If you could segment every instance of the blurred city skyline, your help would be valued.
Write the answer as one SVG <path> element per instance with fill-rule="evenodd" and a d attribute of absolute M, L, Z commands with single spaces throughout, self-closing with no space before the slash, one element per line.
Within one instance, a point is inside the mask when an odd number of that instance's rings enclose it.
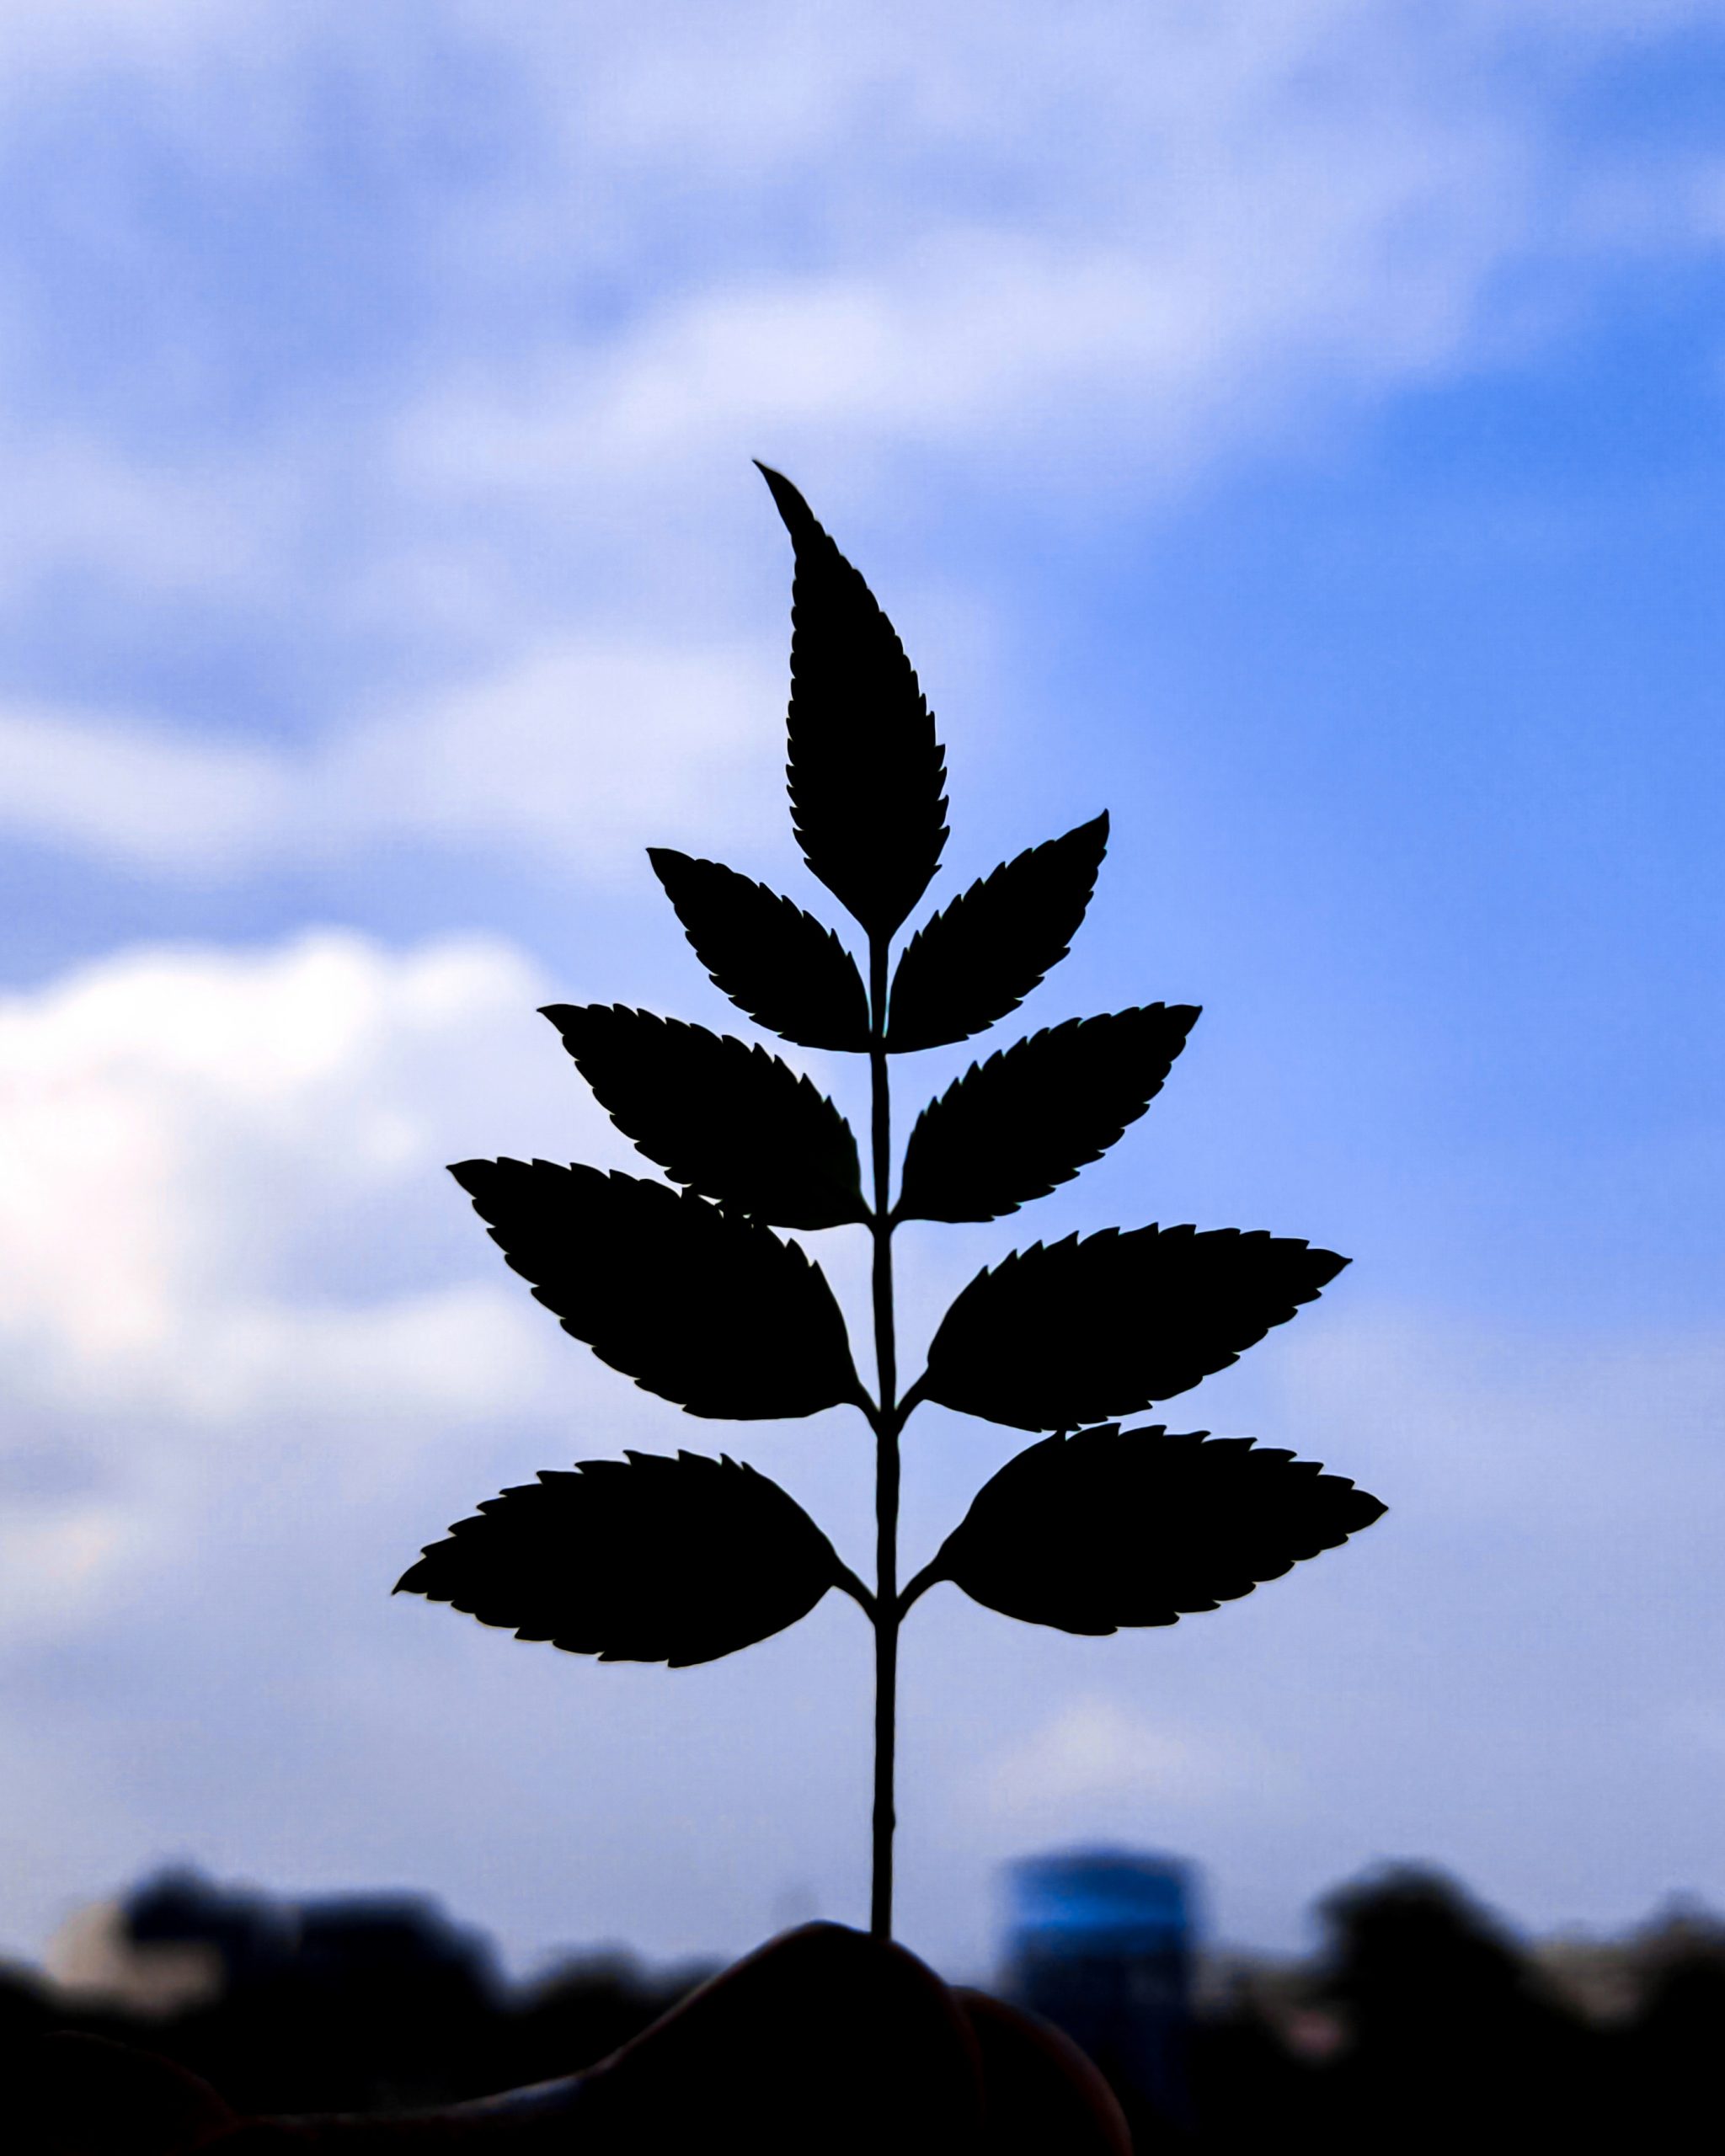
<path fill-rule="evenodd" d="M 152 3 L 0 6 L 0 1955 L 33 1959 L 70 1911 L 174 1859 L 296 1895 L 364 1883 L 435 1890 L 526 1964 L 551 1944 L 624 1937 L 660 1961 L 741 1951 L 794 1911 L 860 1922 L 867 1902 L 868 1643 L 848 1604 L 710 1669 L 601 1668 L 387 1593 L 419 1548 L 502 1486 L 623 1446 L 733 1451 L 778 1478 L 865 1563 L 870 1461 L 860 1420 L 698 1427 L 599 1365 L 506 1277 L 441 1164 L 499 1151 L 641 1166 L 580 1088 L 537 1004 L 617 999 L 750 1034 L 689 954 L 643 854 L 661 842 L 733 861 L 834 917 L 793 854 L 781 785 L 789 552 L 750 458 L 787 470 L 893 614 L 942 723 L 955 802 L 943 892 L 1106 806 L 1114 835 L 1087 929 L 1023 1013 L 1026 1026 L 1162 998 L 1205 1012 L 1147 1117 L 1030 1222 L 904 1238 L 911 1352 L 950 1292 L 1017 1241 L 1160 1219 L 1308 1236 L 1355 1261 L 1319 1303 L 1168 1416 L 1322 1460 L 1391 1507 L 1370 1536 L 1213 1615 L 1099 1641 L 1015 1626 L 936 1589 L 905 1630 L 900 1840 L 902 1935 L 948 1972 L 985 1966 L 993 1866 L 1028 1845 L 1104 1839 L 1188 1849 L 1205 1865 L 1219 1936 L 1289 1949 L 1317 1891 L 1382 1859 L 1442 1864 L 1526 1926 L 1626 1928 L 1677 1891 L 1724 1904 L 1725 1639 L 1720 948 L 1725 5 L 1632 0 L 1408 11 L 1381 0 L 1234 0 L 1203 10 L 638 6 Z M 905 1557 L 917 1566 L 1015 1439 L 926 1410 L 907 1458 Z M 861 1238 L 806 1239 L 857 1311 Z M 902 1098 L 964 1067 L 964 1049 L 910 1058 Z"/>

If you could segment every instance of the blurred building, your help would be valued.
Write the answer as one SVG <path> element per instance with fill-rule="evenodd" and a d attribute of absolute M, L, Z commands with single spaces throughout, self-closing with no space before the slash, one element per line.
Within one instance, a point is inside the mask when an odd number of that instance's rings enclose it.
<path fill-rule="evenodd" d="M 1167 1856 L 1102 1849 L 1050 1854 L 1024 1860 L 1008 1868 L 1005 1988 L 1012 1998 L 1071 2035 L 1123 2094 L 1131 2093 L 1166 2119 L 1183 2121 L 1188 2111 L 1187 2061 L 1194 1989 L 1194 1900 L 1191 1867 Z"/>
<path fill-rule="evenodd" d="M 478 1999 L 496 1988 L 491 1947 L 481 1934 L 451 1924 L 433 1900 L 413 1895 L 354 1895 L 291 1903 L 243 1887 L 223 1886 L 188 1870 L 160 1873 L 119 1901 L 94 1905 L 70 1921 L 50 1947 L 48 1970 L 63 1993 L 92 2005 L 105 2004 L 136 2014 L 167 2015 L 259 1988 L 291 1984 L 318 1990 L 438 1991 Z"/>
<path fill-rule="evenodd" d="M 44 1970 L 61 2002 L 72 2011 L 111 2011 L 146 2020 L 166 2019 L 209 2004 L 222 1995 L 226 1987 L 226 1967 L 219 1948 L 204 1940 L 143 1943 L 132 1937 L 123 1900 L 107 1900 L 83 1907 L 69 1918 L 47 1943 Z"/>

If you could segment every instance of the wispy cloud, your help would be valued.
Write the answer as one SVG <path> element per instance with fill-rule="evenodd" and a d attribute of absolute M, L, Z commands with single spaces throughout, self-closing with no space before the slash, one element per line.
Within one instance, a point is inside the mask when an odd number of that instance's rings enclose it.
<path fill-rule="evenodd" d="M 1062 1707 L 1043 1727 L 991 1760 L 978 1774 L 976 1795 L 992 1819 L 1025 1836 L 1114 1834 L 1130 1839 L 1140 1833 L 1146 1815 L 1187 1823 L 1206 1807 L 1246 1798 L 1270 1807 L 1284 1805 L 1295 1774 L 1291 1764 L 1242 1732 L 1157 1721 L 1104 1694 L 1090 1694 Z"/>
<path fill-rule="evenodd" d="M 699 8 L 389 8 L 361 23 L 328 8 L 11 9 L 3 19 L 40 94 L 0 115 L 0 144 L 29 190 L 90 125 L 75 75 L 121 99 L 52 249 L 22 247 L 1 374 L 13 419 L 1 455 L 0 561 L 17 620 L 80 587 L 116 654 L 239 623 L 262 664 L 307 675 L 298 752 L 219 750 L 174 730 L 174 691 L 56 719 L 51 659 L 14 703 L 9 826 L 40 840 L 205 875 L 313 854 L 338 824 L 510 851 L 562 816 L 572 843 L 601 856 L 649 770 L 722 797 L 744 776 L 749 752 L 729 719 L 750 670 L 731 654 L 758 572 L 731 566 L 743 460 L 763 453 L 809 475 L 841 522 L 915 465 L 923 487 L 955 482 L 979 502 L 1135 515 L 1244 456 L 1306 443 L 1399 388 L 1502 359 L 1530 326 L 1505 286 L 1538 265 L 1546 309 L 1624 255 L 1717 248 L 1717 174 L 1700 150 L 1650 172 L 1573 156 L 1549 85 L 1716 9 L 1535 11 L 1513 31 L 1486 8 L 1435 18 L 1365 0 L 1237 1 L 1194 15 L 1116 8 L 793 10 L 774 1 L 708 19 Z M 363 119 L 366 158 L 338 182 L 326 154 L 330 83 Z M 526 714 L 563 696 L 591 785 L 571 782 L 556 728 Z M 240 682 L 203 726 L 254 734 Z M 713 692 L 696 698 L 667 643 L 706 669 Z M 125 808 L 132 792 L 160 810 L 153 832 Z M 1620 180 L 1640 206 L 1605 216 Z"/>
<path fill-rule="evenodd" d="M 717 844 L 757 825 L 774 793 L 772 714 L 783 686 L 750 651 L 732 646 L 682 651 L 590 643 L 528 650 L 496 675 L 450 685 L 414 706 L 336 727 L 301 751 L 75 711 L 0 706 L 0 830 L 143 873 L 211 883 L 281 864 L 349 857 L 390 841 L 526 855 L 563 878 L 606 882 L 649 842 Z"/>
<path fill-rule="evenodd" d="M 441 1234 L 442 1161 L 474 1149 L 482 1101 L 530 1145 L 559 1123 L 605 1150 L 606 1126 L 550 1054 L 521 1054 L 548 986 L 519 954 L 494 942 L 448 941 L 397 955 L 353 933 L 316 932 L 260 953 L 172 949 L 128 953 L 0 1006 L 0 1068 L 8 1173 L 0 1193 L 1 1346 L 24 1440 L 30 1414 L 217 1431 L 405 1417 L 416 1426 L 519 1413 L 537 1401 L 545 1370 L 526 1310 L 481 1276 L 482 1253 Z"/>
<path fill-rule="evenodd" d="M 1721 245 L 1717 153 L 1687 138 L 1622 157 L 1578 101 L 1661 39 L 1725 24 L 1702 2 L 1225 0 L 1208 8 L 613 3 L 45 1 L 0 7 L 0 152 L 13 210 L 0 234 L 1 835 L 166 889 L 198 942 L 111 952 L 0 1007 L 0 1364 L 15 1407 L 0 1445 L 0 1727 L 13 1774 L 0 1834 L 12 1940 L 174 1846 L 280 1879 L 433 1878 L 525 1942 L 611 1930 L 660 1951 L 748 1942 L 790 1874 L 852 1915 L 865 1840 L 866 1642 L 851 1609 L 684 1683 L 531 1651 L 385 1593 L 415 1545 L 508 1477 L 690 1431 L 565 1339 L 504 1271 L 440 1172 L 445 1160 L 495 1150 L 628 1161 L 531 1011 L 555 986 L 515 942 L 316 931 L 235 947 L 236 889 L 406 848 L 531 866 L 602 881 L 647 840 L 718 848 L 777 812 L 785 551 L 744 460 L 786 462 L 884 590 L 945 622 L 985 603 L 895 536 L 914 483 L 920 526 L 1135 533 L 1243 461 L 1299 458 L 1408 388 L 1529 363 L 1625 264 L 1709 259 Z M 907 1668 L 906 1857 L 927 1945 L 980 1966 L 985 1867 L 1033 1833 L 1199 1832 L 1258 1936 L 1288 1935 L 1303 1895 L 1374 1854 L 1436 1854 L 1525 1914 L 1632 1914 L 1677 1877 L 1717 1881 L 1717 1692 L 1692 1650 L 1716 1631 L 1721 1350 L 1712 1334 L 1348 1319 L 1338 1302 L 1182 1418 L 1298 1444 L 1385 1496 L 1391 1516 L 1359 1546 L 1171 1633 L 1078 1642 L 930 1596 Z M 748 1433 L 746 1449 L 848 1534 L 868 1512 L 867 1449 L 798 1428 Z M 916 1531 L 944 1532 L 992 1438 L 951 1428 L 909 1463 Z M 953 1283 L 908 1253 L 909 1332 Z M 1428 827 L 1390 821 L 1377 842 L 1452 862 Z M 1212 905 L 1237 860 L 1221 848 L 1194 880 Z M 510 1820 L 508 1866 L 473 1831 L 483 1816 Z M 1331 1166 L 1348 1175 L 1348 1113 L 1331 1102 Z M 1135 888 L 1160 903 L 1197 846 Z M 1287 1075 L 1268 1037 L 1259 1099 Z"/>
<path fill-rule="evenodd" d="M 840 1610 L 686 1684 L 652 1669 L 620 1677 L 387 1598 L 414 1549 L 501 1482 L 594 1454 L 702 1439 L 571 1342 L 508 1277 L 440 1171 L 444 1160 L 500 1150 L 642 1166 L 589 1101 L 534 1009 L 553 985 L 510 946 L 468 938 L 393 951 L 367 937 L 318 932 L 256 950 L 133 950 L 9 1000 L 1 1012 L 1 1364 L 13 1408 L 4 1443 L 0 1717 L 67 1810 L 3 1920 L 38 1926 L 166 1845 L 226 1850 L 290 1879 L 383 1867 L 437 1878 L 525 1942 L 542 1938 L 544 1869 L 585 1849 L 568 1928 L 622 1924 L 650 1948 L 748 1938 L 793 1869 L 843 1915 L 865 1839 L 850 1782 L 866 1721 L 865 1644 Z M 1258 1375 L 1246 1364 L 1186 1402 L 1182 1426 L 1251 1430 L 1359 1476 L 1393 1508 L 1373 1533 L 1209 1617 L 1092 1642 L 1008 1623 L 945 1588 L 927 1598 L 909 1646 L 905 1769 L 922 1940 L 948 1962 L 982 1965 L 987 1867 L 1034 1835 L 1199 1840 L 1228 1886 L 1226 1926 L 1285 1938 L 1303 1896 L 1375 1854 L 1436 1854 L 1527 1915 L 1631 1915 L 1674 1878 L 1711 1879 L 1716 1700 L 1677 1643 L 1708 1635 L 1725 1364 L 1712 1337 L 1599 1340 L 1337 1312 L 1307 1313 Z M 830 1431 L 761 1426 L 718 1437 L 784 1481 L 852 1547 L 867 1508 L 867 1447 L 852 1417 Z M 998 1439 L 961 1426 L 924 1432 L 911 1460 L 913 1512 L 958 1509 Z M 88 1712 L 46 1716 L 30 1688 L 33 1658 L 76 1646 L 105 1690 Z M 488 1886 L 472 1850 L 473 1806 L 506 1804 L 520 1870 Z M 1626 1747 L 1643 1764 L 1634 1846 L 1616 1839 Z M 317 1783 L 285 1814 L 276 1774 L 284 1758 Z M 682 1810 L 693 1774 L 710 1806 L 697 1850 Z M 1562 1780 L 1566 1849 L 1551 1848 L 1552 1780 Z M 108 1796 L 123 1752 L 133 1797 L 121 1814 Z"/>

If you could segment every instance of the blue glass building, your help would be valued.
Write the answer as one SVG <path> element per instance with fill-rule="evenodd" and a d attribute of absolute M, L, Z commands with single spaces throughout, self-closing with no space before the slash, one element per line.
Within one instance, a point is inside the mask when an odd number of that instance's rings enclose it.
<path fill-rule="evenodd" d="M 1022 1860 L 1008 1868 L 1006 1986 L 1010 1996 L 1063 2030 L 1087 2052 L 1123 2094 L 1130 2091 L 1169 2120 L 1184 2120 L 1188 2109 L 1185 2062 L 1193 1987 L 1194 1889 L 1190 1866 L 1167 1856 L 1101 1849 L 1046 1855 Z"/>

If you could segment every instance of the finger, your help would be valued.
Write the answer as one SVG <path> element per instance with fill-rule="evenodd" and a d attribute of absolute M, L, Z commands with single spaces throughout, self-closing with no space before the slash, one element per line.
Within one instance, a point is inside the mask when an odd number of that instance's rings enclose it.
<path fill-rule="evenodd" d="M 25 2121 L 21 2147 L 35 2156 L 178 2156 L 206 2148 L 238 2123 L 237 2115 L 214 2090 L 189 2071 L 161 2056 L 93 2036 L 63 2031 L 46 2036 L 24 2058 L 21 2084 L 13 2096 Z"/>
<path fill-rule="evenodd" d="M 883 2156 L 980 2156 L 981 2100 L 978 2046 L 969 2022 L 946 1984 L 905 1950 L 835 1924 L 807 1925 L 769 1944 L 700 1989 L 590 2076 L 595 2120 L 602 2113 L 616 2122 L 618 2149 L 676 2151 L 734 2141 L 760 2155 Z"/>
<path fill-rule="evenodd" d="M 1054 2150 L 1064 2156 L 1133 2156 L 1132 2137 L 1120 2106 L 1098 2070 L 1074 2042 L 1049 2024 L 979 1992 L 961 1988 L 954 1995 L 970 2024 L 979 2048 L 983 2080 L 985 2156 L 1046 2156 Z"/>
<path fill-rule="evenodd" d="M 415 2118 L 246 2121 L 210 2156 L 270 2156 L 317 2148 L 334 2156 L 687 2156 L 693 2148 L 734 2146 L 766 2156 L 983 2156 L 980 2049 L 970 2022 L 944 1983 L 906 1951 L 834 1924 L 813 1924 L 776 1940 L 701 1988 L 606 2061 L 578 2077 Z M 146 2156 L 119 2141 L 91 2156 Z M 154 2156 L 200 2143 L 164 2143 Z"/>

